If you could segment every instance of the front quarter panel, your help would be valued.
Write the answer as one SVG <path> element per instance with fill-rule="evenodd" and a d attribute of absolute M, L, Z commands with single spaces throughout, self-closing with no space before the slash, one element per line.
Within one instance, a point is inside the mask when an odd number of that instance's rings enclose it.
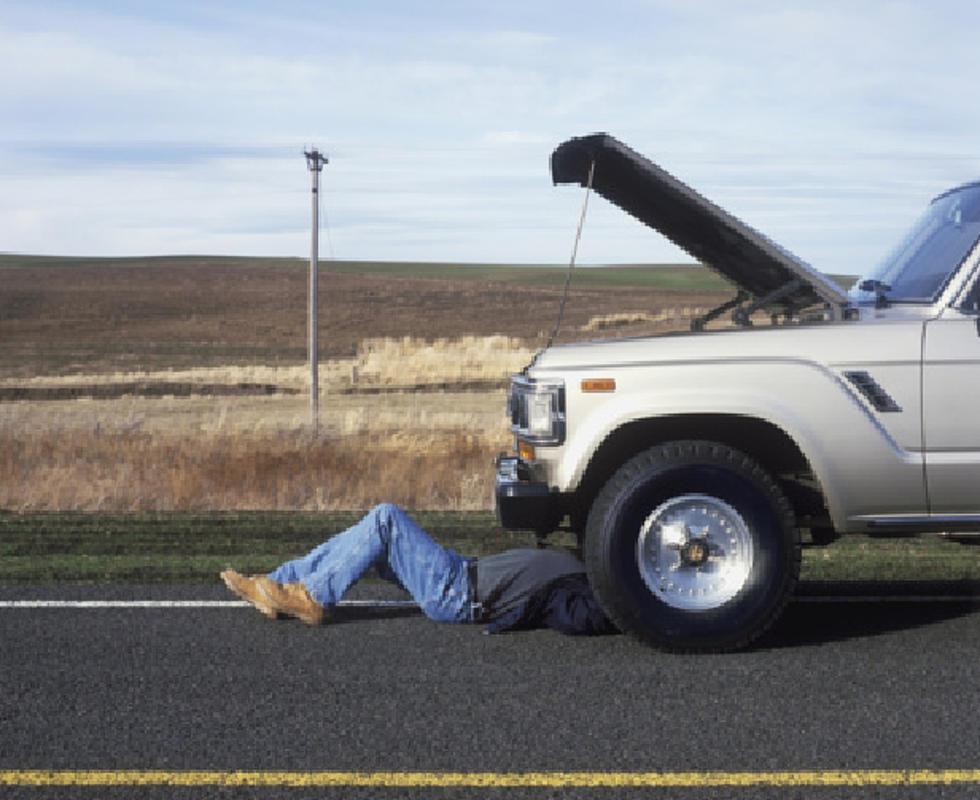
<path fill-rule="evenodd" d="M 849 520 L 885 513 L 924 513 L 926 503 L 922 458 L 919 385 L 921 324 L 908 326 L 891 326 L 878 337 L 885 349 L 855 345 L 856 336 L 811 336 L 810 349 L 838 349 L 828 339 L 847 344 L 828 356 L 827 362 L 765 353 L 764 338 L 724 339 L 723 344 L 742 343 L 736 356 L 710 358 L 685 352 L 684 357 L 654 361 L 629 360 L 620 348 L 618 363 L 601 365 L 591 350 L 588 364 L 573 365 L 568 358 L 560 370 L 545 369 L 541 373 L 566 379 L 568 437 L 563 447 L 538 452 L 549 483 L 561 492 L 572 492 L 581 481 L 591 457 L 610 434 L 622 426 L 645 419 L 704 414 L 754 418 L 779 427 L 797 443 L 824 490 L 830 513 L 839 531 L 854 526 Z M 871 374 L 889 393 L 901 411 L 882 413 L 845 376 L 856 371 Z M 617 388 L 611 393 L 583 392 L 582 379 L 615 379 Z M 784 337 L 783 346 L 805 348 L 806 342 L 788 330 L 773 333 Z M 657 341 L 648 341 L 649 352 L 655 352 Z"/>

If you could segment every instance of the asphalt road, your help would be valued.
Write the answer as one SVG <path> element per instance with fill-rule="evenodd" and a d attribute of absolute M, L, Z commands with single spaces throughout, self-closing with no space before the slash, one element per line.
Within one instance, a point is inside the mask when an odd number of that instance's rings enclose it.
<path fill-rule="evenodd" d="M 821 603 L 794 603 L 774 631 L 752 651 L 722 656 L 673 656 L 651 651 L 623 636 L 577 639 L 545 631 L 486 637 L 477 627 L 435 624 L 409 608 L 347 608 L 324 628 L 272 621 L 245 607 L 32 608 L 0 606 L 0 797 L 403 797 L 964 798 L 980 796 L 980 604 L 973 602 L 845 602 L 832 597 Z M 0 587 L 0 600 L 51 599 L 232 600 L 221 587 Z M 379 585 L 359 588 L 360 593 L 391 598 Z M 67 786 L 38 786 L 51 778 Z"/>

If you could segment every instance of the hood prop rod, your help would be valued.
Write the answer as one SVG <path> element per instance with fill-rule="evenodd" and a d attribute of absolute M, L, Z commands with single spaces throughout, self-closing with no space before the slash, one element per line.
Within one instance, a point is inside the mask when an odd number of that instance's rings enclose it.
<path fill-rule="evenodd" d="M 543 350 L 549 350 L 561 328 L 572 272 L 576 263 L 578 250 L 587 214 L 589 198 L 592 191 L 596 162 L 594 157 L 589 167 L 586 189 L 578 225 L 575 236 L 570 260 L 566 274 L 562 296 L 560 301 L 557 319 L 553 330 Z"/>
<path fill-rule="evenodd" d="M 739 290 L 735 297 L 727 302 L 707 313 L 691 321 L 691 330 L 695 332 L 703 331 L 708 323 L 721 316 L 730 310 L 739 306 L 751 296 L 745 290 Z"/>

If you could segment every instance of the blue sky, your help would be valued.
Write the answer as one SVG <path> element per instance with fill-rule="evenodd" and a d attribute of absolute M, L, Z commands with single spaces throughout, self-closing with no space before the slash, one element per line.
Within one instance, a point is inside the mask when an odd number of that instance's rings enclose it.
<path fill-rule="evenodd" d="M 980 63 L 975 54 L 980 5 L 971 0 L 771 2 L 767 0 L 595 0 L 278 2 L 0 0 L 0 251 L 60 255 L 202 254 L 308 256 L 310 245 L 310 178 L 302 150 L 317 145 L 331 160 L 322 173 L 321 258 L 566 264 L 584 191 L 551 185 L 547 158 L 568 137 L 599 131 L 610 132 L 822 271 L 861 273 L 878 260 L 936 192 L 980 177 Z M 598 198 L 592 201 L 578 257 L 584 264 L 691 260 L 653 233 Z"/>

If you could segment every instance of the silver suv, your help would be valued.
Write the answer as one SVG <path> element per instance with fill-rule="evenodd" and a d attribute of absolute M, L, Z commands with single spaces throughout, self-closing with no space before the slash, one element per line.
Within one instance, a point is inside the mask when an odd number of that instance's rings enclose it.
<path fill-rule="evenodd" d="M 980 394 L 980 317 L 978 311 L 980 184 L 965 185 L 937 197 L 892 255 L 848 292 L 617 140 L 602 133 L 567 141 L 552 154 L 554 182 L 586 185 L 664 235 L 738 286 L 734 300 L 693 323 L 693 332 L 559 346 L 544 349 L 511 385 L 509 408 L 516 455 L 497 459 L 497 514 L 504 527 L 533 529 L 542 536 L 564 524 L 580 536 L 593 589 L 619 628 L 661 648 L 684 651 L 737 649 L 769 628 L 797 586 L 803 538 L 819 544 L 849 533 L 897 534 L 980 530 L 980 420 L 973 403 Z M 729 313 L 735 326 L 710 330 L 713 320 Z"/>

